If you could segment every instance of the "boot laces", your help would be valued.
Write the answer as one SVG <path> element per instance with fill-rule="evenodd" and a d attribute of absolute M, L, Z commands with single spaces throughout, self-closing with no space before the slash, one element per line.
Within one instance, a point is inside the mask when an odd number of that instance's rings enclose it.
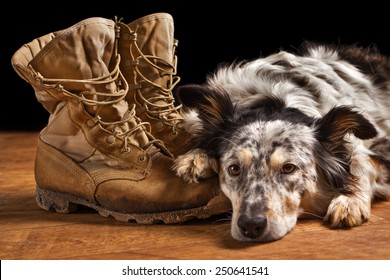
<path fill-rule="evenodd" d="M 44 90 L 54 90 L 61 93 L 71 99 L 79 101 L 88 106 L 97 106 L 97 110 L 95 116 L 92 120 L 98 123 L 115 137 L 121 138 L 125 144 L 121 152 L 130 152 L 130 139 L 138 133 L 145 133 L 148 139 L 147 144 L 140 147 L 146 152 L 140 160 L 146 159 L 146 154 L 150 154 L 151 157 L 160 151 L 159 146 L 163 145 L 162 140 L 156 139 L 151 135 L 151 128 L 149 122 L 143 122 L 136 116 L 135 105 L 127 111 L 121 120 L 109 122 L 103 121 L 99 115 L 100 109 L 107 105 L 112 105 L 124 100 L 129 88 L 127 83 L 121 72 L 119 67 L 120 61 L 120 55 L 116 54 L 116 63 L 114 69 L 109 73 L 96 78 L 86 79 L 55 79 L 43 77 L 39 72 L 35 71 L 31 65 L 28 65 L 34 77 L 44 88 Z M 108 92 L 90 91 L 86 90 L 79 93 L 73 93 L 64 88 L 64 85 L 69 84 L 88 84 L 93 86 L 102 85 L 110 86 L 115 82 L 116 88 L 115 92 L 106 93 Z M 136 122 L 134 126 L 134 119 Z M 130 127 L 130 122 L 132 122 Z"/>
<path fill-rule="evenodd" d="M 175 86 L 179 83 L 180 79 L 177 75 L 176 68 L 177 70 L 177 58 L 175 55 L 173 64 L 170 63 L 157 56 L 149 55 L 145 55 L 138 46 L 136 39 L 136 30 L 133 35 L 133 43 L 130 47 L 130 51 L 133 61 L 134 68 L 139 78 L 136 87 L 137 94 L 140 98 L 144 108 L 148 114 L 149 117 L 153 119 L 159 119 L 164 123 L 172 127 L 173 134 L 177 133 L 176 129 L 184 120 L 179 111 L 182 105 L 175 105 L 175 100 L 172 93 Z M 148 79 L 140 70 L 138 66 L 140 60 L 142 60 L 153 68 L 159 71 L 161 77 L 168 76 L 167 83 L 165 87 Z M 157 96 L 153 96 L 146 98 L 142 93 L 142 88 L 152 87 L 154 91 L 158 93 Z M 132 46 L 134 46 L 139 56 L 137 57 L 133 57 Z M 167 67 L 162 67 L 156 64 L 159 63 Z M 174 45 L 174 53 L 176 46 L 176 41 Z M 153 64 L 152 60 L 157 62 Z"/>
<path fill-rule="evenodd" d="M 151 128 L 150 123 L 146 122 L 142 122 L 136 115 L 135 104 L 134 104 L 131 110 L 127 111 L 126 114 L 122 120 L 114 122 L 105 122 L 100 119 L 97 121 L 104 127 L 111 127 L 112 134 L 116 137 L 120 138 L 124 140 L 124 146 L 122 150 L 125 153 L 130 152 L 131 135 L 135 135 L 139 132 L 146 132 L 151 133 Z M 148 143 L 141 148 L 152 156 L 160 151 L 159 149 L 153 149 L 155 148 L 154 144 L 160 144 L 163 142 L 158 139 L 149 139 Z M 123 128 L 127 126 L 125 125 L 135 119 L 137 121 L 137 125 L 129 129 Z"/>

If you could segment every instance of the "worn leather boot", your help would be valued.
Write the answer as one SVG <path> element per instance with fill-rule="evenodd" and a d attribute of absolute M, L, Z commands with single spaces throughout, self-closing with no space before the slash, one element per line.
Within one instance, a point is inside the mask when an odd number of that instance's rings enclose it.
<path fill-rule="evenodd" d="M 149 122 L 141 121 L 136 112 L 134 104 L 128 104 L 125 100 L 128 89 L 128 85 L 120 70 L 121 57 L 117 51 L 120 28 L 114 21 L 102 18 L 88 18 L 62 31 L 51 33 L 34 40 L 18 49 L 12 57 L 12 64 L 17 73 L 33 87 L 37 99 L 50 114 L 47 126 L 41 131 L 38 141 L 35 164 L 36 192 L 37 203 L 43 209 L 66 213 L 76 211 L 78 205 L 84 205 L 95 209 L 103 216 L 111 216 L 120 221 L 129 221 L 134 220 L 140 223 L 177 223 L 193 218 L 204 218 L 226 211 L 227 199 L 221 195 L 217 181 L 208 181 L 202 184 L 188 184 L 171 172 L 172 160 L 171 154 L 161 141 L 150 134 Z"/>
<path fill-rule="evenodd" d="M 177 58 L 175 54 L 175 49 L 178 42 L 174 37 L 174 24 L 172 16 L 166 13 L 155 13 L 138 19 L 127 25 L 121 22 L 118 23 L 120 27 L 120 34 L 118 46 L 122 60 L 120 64 L 121 70 L 129 85 L 129 92 L 126 97 L 129 104 L 136 104 L 137 115 L 144 121 L 150 122 L 153 135 L 164 142 L 169 151 L 176 156 L 184 153 L 188 151 L 187 143 L 190 138 L 186 133 L 182 126 L 183 118 L 180 112 L 181 105 L 176 104 L 173 95 L 173 89 L 180 79 L 176 74 L 177 64 Z"/>

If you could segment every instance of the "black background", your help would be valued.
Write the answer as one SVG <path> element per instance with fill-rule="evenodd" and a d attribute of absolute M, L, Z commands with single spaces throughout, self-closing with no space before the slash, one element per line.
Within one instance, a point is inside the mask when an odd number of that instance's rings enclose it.
<path fill-rule="evenodd" d="M 108 1 L 104 2 L 53 2 L 47 5 L 32 3 L 9 3 L 9 8 L 3 10 L 1 21 L 1 65 L 0 130 L 40 130 L 47 124 L 48 114 L 36 99 L 32 87 L 17 75 L 10 63 L 13 53 L 25 43 L 48 33 L 67 28 L 80 21 L 90 17 L 103 17 L 112 19 L 116 16 L 121 17 L 126 24 L 138 18 L 156 12 L 167 12 L 173 16 L 175 25 L 175 37 L 180 41 L 177 51 L 178 61 L 178 74 L 181 78 L 180 84 L 204 82 L 206 77 L 221 63 L 251 59 L 273 53 L 281 49 L 294 51 L 304 40 L 342 44 L 358 43 L 363 46 L 374 44 L 383 54 L 390 55 L 389 22 L 388 9 L 385 5 L 367 1 L 360 5 L 356 0 L 353 5 L 341 2 L 317 1 L 303 2 L 291 1 L 286 3 L 273 1 L 178 1 Z"/>

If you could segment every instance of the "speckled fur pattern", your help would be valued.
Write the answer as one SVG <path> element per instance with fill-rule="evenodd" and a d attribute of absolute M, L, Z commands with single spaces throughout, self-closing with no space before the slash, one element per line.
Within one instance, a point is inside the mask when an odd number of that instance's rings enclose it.
<path fill-rule="evenodd" d="M 195 182 L 218 173 L 221 188 L 232 203 L 231 235 L 239 241 L 267 242 L 280 239 L 294 228 L 299 217 L 320 217 L 332 228 L 341 228 L 359 226 L 370 218 L 371 203 L 375 197 L 390 199 L 390 61 L 374 48 L 363 49 L 356 46 L 335 46 L 307 43 L 296 53 L 283 51 L 253 60 L 221 66 L 201 85 L 184 85 L 178 88 L 177 96 L 183 105 L 186 129 L 193 136 L 192 149 L 187 153 L 176 158 L 173 168 L 179 176 L 190 182 Z"/>

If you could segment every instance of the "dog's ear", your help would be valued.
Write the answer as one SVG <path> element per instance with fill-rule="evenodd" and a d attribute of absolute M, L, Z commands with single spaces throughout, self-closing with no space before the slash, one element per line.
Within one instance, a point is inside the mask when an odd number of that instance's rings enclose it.
<path fill-rule="evenodd" d="M 361 139 L 369 139 L 375 137 L 377 134 L 375 127 L 363 116 L 351 108 L 344 106 L 340 106 L 332 109 L 323 117 L 314 122 L 316 133 L 316 137 L 319 142 L 315 149 L 315 153 L 317 161 L 317 166 L 319 167 L 328 183 L 334 187 L 347 191 L 345 188 L 349 182 L 354 179 L 350 173 L 349 166 L 350 153 L 345 146 L 344 136 L 348 133 L 352 133 L 357 137 Z"/>
<path fill-rule="evenodd" d="M 234 117 L 234 107 L 228 94 L 222 90 L 217 90 L 206 85 L 200 85 L 191 84 L 178 87 L 176 94 L 179 101 L 183 106 L 184 110 L 188 109 L 192 109 L 198 112 L 198 116 L 202 121 L 205 129 L 212 129 L 215 131 L 226 123 L 232 121 Z"/>
<path fill-rule="evenodd" d="M 235 112 L 233 104 L 229 96 L 225 91 L 216 89 L 206 85 L 186 85 L 178 88 L 177 92 L 177 96 L 183 107 L 184 111 L 189 110 L 196 112 L 197 118 L 200 122 L 197 126 L 196 133 L 194 133 L 192 138 L 193 148 L 201 148 L 205 149 L 210 157 L 219 158 L 223 146 L 224 148 L 223 142 L 227 135 L 235 126 Z"/>
<path fill-rule="evenodd" d="M 208 95 L 210 90 L 208 86 L 204 85 L 192 84 L 188 84 L 186 85 L 182 85 L 177 87 L 175 94 L 178 101 L 186 108 L 196 108 L 199 103 L 200 100 L 204 99 L 204 96 Z"/>
<path fill-rule="evenodd" d="M 369 139 L 375 137 L 377 134 L 375 127 L 363 116 L 349 107 L 344 106 L 340 106 L 332 109 L 323 117 L 316 122 L 317 135 L 319 140 L 331 143 L 337 143 L 343 140 L 344 136 L 348 133 L 353 133 L 357 137 L 361 139 Z"/>

